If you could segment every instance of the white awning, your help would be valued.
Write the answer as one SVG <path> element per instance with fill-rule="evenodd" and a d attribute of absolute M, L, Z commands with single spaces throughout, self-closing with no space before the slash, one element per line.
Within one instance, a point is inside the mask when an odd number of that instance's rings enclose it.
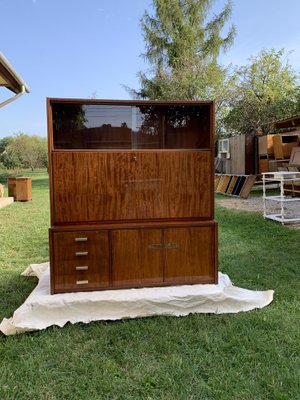
<path fill-rule="evenodd" d="M 16 94 L 16 95 L 1 103 L 0 104 L 0 108 L 6 105 L 15 100 L 23 94 L 31 92 L 29 88 L 23 80 L 18 74 L 1 52 L 0 53 L 0 87 L 5 87 Z"/>

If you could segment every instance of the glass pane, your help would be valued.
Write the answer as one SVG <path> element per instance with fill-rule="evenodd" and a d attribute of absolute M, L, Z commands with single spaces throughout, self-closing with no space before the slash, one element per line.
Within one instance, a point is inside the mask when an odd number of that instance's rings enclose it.
<path fill-rule="evenodd" d="M 54 148 L 85 149 L 112 149 L 131 148 L 131 131 L 132 119 L 131 106 L 103 105 L 97 105 L 57 104 L 53 104 L 53 116 Z"/>
<path fill-rule="evenodd" d="M 210 147 L 210 105 L 143 105 L 139 106 L 121 105 L 76 104 L 52 104 L 53 120 L 54 147 L 58 149 L 197 149 Z"/>
<path fill-rule="evenodd" d="M 210 110 L 208 106 L 175 105 L 167 107 L 165 114 L 165 139 L 164 148 L 173 149 L 179 148 L 184 149 L 191 149 L 210 148 L 210 126 L 209 122 L 210 118 Z"/>
<path fill-rule="evenodd" d="M 135 140 L 136 148 L 141 149 L 158 149 L 163 148 L 163 134 L 164 130 L 163 123 L 163 117 L 161 108 L 156 106 L 140 106 L 135 108 L 136 110 L 136 114 L 135 118 L 136 124 L 133 130 L 135 136 Z"/>

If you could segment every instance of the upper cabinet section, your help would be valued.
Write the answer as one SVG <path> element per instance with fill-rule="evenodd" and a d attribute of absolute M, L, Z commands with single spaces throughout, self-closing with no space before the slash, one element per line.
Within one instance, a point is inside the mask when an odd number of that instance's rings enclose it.
<path fill-rule="evenodd" d="M 164 102 L 110 101 L 90 100 L 86 101 L 76 100 L 52 100 L 48 102 L 49 128 L 53 135 L 52 144 L 52 149 L 86 149 L 106 150 L 139 149 L 210 149 L 212 145 L 213 123 L 213 102 Z"/>

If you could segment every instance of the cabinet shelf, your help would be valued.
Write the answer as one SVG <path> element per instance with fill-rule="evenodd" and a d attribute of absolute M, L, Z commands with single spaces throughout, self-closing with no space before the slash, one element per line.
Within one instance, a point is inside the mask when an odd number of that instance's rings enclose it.
<path fill-rule="evenodd" d="M 279 202 L 295 202 L 300 201 L 300 198 L 293 198 L 285 196 L 281 197 L 280 195 L 276 196 L 267 196 L 266 195 L 265 200 L 269 200 Z"/>

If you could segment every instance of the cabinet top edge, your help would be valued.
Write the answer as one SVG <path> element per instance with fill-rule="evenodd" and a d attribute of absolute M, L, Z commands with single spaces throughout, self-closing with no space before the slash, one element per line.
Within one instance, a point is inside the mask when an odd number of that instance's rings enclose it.
<path fill-rule="evenodd" d="M 113 105 L 126 105 L 130 106 L 141 105 L 200 105 L 205 105 L 209 106 L 214 104 L 214 100 L 127 100 L 105 99 L 96 99 L 74 98 L 51 98 L 47 97 L 47 101 L 49 104 L 56 103 L 83 104 L 82 103 L 86 104 Z"/>

